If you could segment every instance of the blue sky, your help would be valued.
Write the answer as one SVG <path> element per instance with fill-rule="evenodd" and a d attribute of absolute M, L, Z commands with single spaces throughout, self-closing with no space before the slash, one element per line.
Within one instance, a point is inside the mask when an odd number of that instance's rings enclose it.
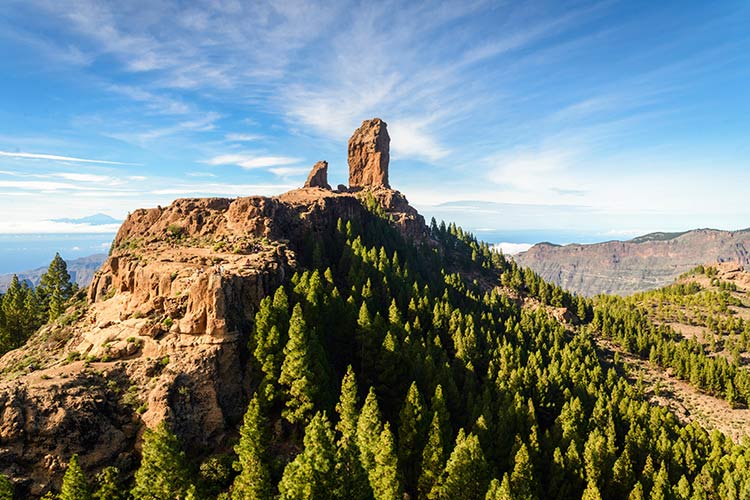
<path fill-rule="evenodd" d="M 111 226 L 92 227 L 50 221 L 102 212 L 120 219 L 135 208 L 167 204 L 176 197 L 276 194 L 301 185 L 314 161 L 328 159 L 331 184 L 347 182 L 346 140 L 363 119 L 378 116 L 388 122 L 392 141 L 391 183 L 425 214 L 454 220 L 482 235 L 516 234 L 517 241 L 532 237 L 522 229 L 559 236 L 539 239 L 620 239 L 651 231 L 711 227 L 737 229 L 750 226 L 750 29 L 749 1 L 702 2 L 352 2 L 128 1 L 4 0 L 0 7 L 0 233 L 113 231 Z"/>

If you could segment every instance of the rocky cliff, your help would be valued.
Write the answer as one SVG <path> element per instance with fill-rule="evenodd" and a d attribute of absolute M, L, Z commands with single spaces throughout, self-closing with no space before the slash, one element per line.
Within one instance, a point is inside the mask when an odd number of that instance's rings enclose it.
<path fill-rule="evenodd" d="M 354 193 L 327 190 L 326 165 L 316 164 L 307 187 L 273 197 L 181 199 L 164 208 L 140 209 L 130 213 L 117 234 L 110 255 L 88 288 L 58 322 L 45 326 L 23 347 L 0 358 L 0 471 L 13 479 L 25 495 L 37 496 L 59 482 L 69 456 L 78 452 L 83 467 L 91 473 L 113 464 L 128 472 L 137 462 L 137 450 L 144 425 L 152 428 L 165 419 L 192 450 L 222 450 L 243 414 L 254 382 L 249 374 L 247 341 L 260 300 L 290 278 L 309 253 L 309 242 L 320 240 L 320 235 L 333 232 L 338 219 L 366 222 L 374 217 L 385 217 L 411 240 L 422 241 L 429 239 L 424 220 L 399 192 L 386 188 L 388 184 L 357 171 L 383 162 L 382 151 L 373 151 L 377 158 L 369 161 L 361 149 L 349 175 L 361 180 Z"/>
<path fill-rule="evenodd" d="M 624 295 L 665 286 L 681 274 L 697 265 L 724 262 L 735 262 L 744 266 L 750 265 L 750 230 L 732 232 L 707 229 L 702 229 L 681 233 L 655 233 L 626 241 L 613 241 L 589 245 L 574 244 L 563 246 L 541 243 L 514 257 L 519 264 L 532 269 L 544 278 L 572 291 L 588 296 L 604 293 Z"/>

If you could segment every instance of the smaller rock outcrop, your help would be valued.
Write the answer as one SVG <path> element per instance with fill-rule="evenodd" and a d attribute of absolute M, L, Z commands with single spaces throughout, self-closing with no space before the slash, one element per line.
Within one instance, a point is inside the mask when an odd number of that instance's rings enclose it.
<path fill-rule="evenodd" d="M 357 129 L 349 140 L 348 147 L 349 181 L 350 187 L 356 188 L 375 187 L 384 187 L 389 188 L 388 172 L 390 139 L 387 129 L 387 124 L 379 118 L 363 121 L 361 127 Z"/>
<path fill-rule="evenodd" d="M 327 173 L 328 165 L 327 161 L 318 161 L 313 167 L 305 183 L 304 188 L 310 188 L 314 187 L 331 190 L 331 186 L 328 184 L 327 177 Z"/>

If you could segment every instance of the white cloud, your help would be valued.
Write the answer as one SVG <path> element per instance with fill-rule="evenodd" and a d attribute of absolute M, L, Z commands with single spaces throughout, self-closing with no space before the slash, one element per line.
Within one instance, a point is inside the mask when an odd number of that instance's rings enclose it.
<path fill-rule="evenodd" d="M 130 163 L 106 160 L 89 159 L 74 157 L 41 153 L 20 152 L 0 151 L 0 156 L 24 159 L 36 159 L 66 162 L 87 163 L 121 165 L 135 165 L 134 163 Z"/>
<path fill-rule="evenodd" d="M 225 140 L 232 142 L 253 142 L 258 140 L 263 137 L 259 135 L 250 134 L 236 133 L 230 133 L 225 135 Z"/>
<path fill-rule="evenodd" d="M 151 128 L 139 131 L 133 131 L 129 130 L 109 132 L 102 132 L 102 134 L 116 139 L 141 145 L 149 143 L 159 139 L 184 133 L 213 131 L 216 127 L 216 122 L 223 116 L 216 112 L 208 112 L 200 115 L 193 119 L 180 122 L 170 126 Z"/>
<path fill-rule="evenodd" d="M 396 159 L 401 157 L 424 158 L 433 161 L 439 160 L 448 154 L 449 151 L 438 143 L 436 138 L 429 132 L 430 128 L 430 124 L 424 125 L 412 122 L 397 121 L 389 123 L 389 134 L 392 138 L 391 143 L 392 156 Z"/>
<path fill-rule="evenodd" d="M 533 246 L 532 244 L 524 243 L 518 243 L 503 242 L 493 245 L 493 248 L 498 250 L 507 255 L 514 255 L 523 252 L 527 250 Z"/>
<path fill-rule="evenodd" d="M 214 157 L 204 162 L 210 165 L 237 165 L 246 169 L 254 169 L 281 166 L 294 164 L 303 161 L 299 158 L 280 156 L 256 156 L 245 154 L 226 154 Z"/>
<path fill-rule="evenodd" d="M 219 184 L 215 184 L 179 185 L 168 188 L 153 190 L 149 194 L 158 195 L 183 196 L 191 195 L 196 196 L 253 196 L 257 195 L 264 196 L 269 196 L 276 195 L 297 187 L 299 186 L 284 184 Z"/>
<path fill-rule="evenodd" d="M 276 167 L 268 169 L 270 172 L 279 177 L 283 177 L 302 176 L 308 174 L 310 169 L 305 167 Z"/>
<path fill-rule="evenodd" d="M 182 115 L 190 113 L 193 107 L 181 100 L 153 92 L 135 86 L 116 84 L 108 85 L 107 89 L 118 94 L 120 94 L 132 100 L 145 103 L 150 111 L 158 114 L 173 115 Z"/>
<path fill-rule="evenodd" d="M 100 183 L 108 182 L 114 179 L 108 176 L 91 174 L 73 173 L 68 172 L 64 172 L 60 173 L 49 174 L 50 176 L 59 177 L 68 180 L 77 182 Z"/>
<path fill-rule="evenodd" d="M 26 234 L 99 234 L 116 233 L 121 224 L 94 225 L 86 224 L 60 223 L 47 220 L 0 221 L 0 234 L 17 234 L 21 233 Z"/>

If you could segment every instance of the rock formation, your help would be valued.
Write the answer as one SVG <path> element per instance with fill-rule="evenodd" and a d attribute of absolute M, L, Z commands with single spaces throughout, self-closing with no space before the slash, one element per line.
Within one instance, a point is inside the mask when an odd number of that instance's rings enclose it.
<path fill-rule="evenodd" d="M 226 449 L 240 422 L 253 386 L 247 343 L 260 302 L 303 265 L 310 239 L 334 232 L 339 218 L 365 225 L 376 216 L 368 206 L 374 199 L 385 218 L 407 237 L 421 244 L 430 241 L 424 220 L 401 193 L 387 188 L 388 136 L 383 122 L 374 119 L 357 132 L 350 148 L 361 167 L 355 174 L 358 185 L 378 188 L 365 191 L 343 192 L 302 188 L 274 197 L 179 199 L 167 207 L 134 210 L 122 224 L 107 259 L 77 303 L 60 321 L 45 326 L 23 347 L 0 357 L 0 472 L 12 478 L 25 498 L 43 495 L 53 483 L 58 488 L 69 456 L 78 452 L 82 467 L 91 475 L 106 465 L 116 465 L 127 474 L 136 467 L 143 426 L 153 427 L 166 419 L 184 442 L 196 450 Z M 317 163 L 306 186 L 327 187 L 326 162 Z"/>
<path fill-rule="evenodd" d="M 328 165 L 327 161 L 318 161 L 313 167 L 305 183 L 304 187 L 307 188 L 315 187 L 324 189 L 331 190 L 331 186 L 328 184 L 327 175 Z"/>
<path fill-rule="evenodd" d="M 381 187 L 389 188 L 388 174 L 390 138 L 387 129 L 387 124 L 379 118 L 363 121 L 360 128 L 356 130 L 350 139 L 348 145 L 349 185 L 354 188 Z"/>
<path fill-rule="evenodd" d="M 701 229 L 682 233 L 655 233 L 639 237 L 629 241 L 612 241 L 588 245 L 573 244 L 563 246 L 541 243 L 514 257 L 520 265 L 531 268 L 544 279 L 586 296 L 591 296 L 601 293 L 624 295 L 666 286 L 681 274 L 696 266 L 730 261 L 742 266 L 750 266 L 750 230 L 732 232 L 707 229 Z"/>

